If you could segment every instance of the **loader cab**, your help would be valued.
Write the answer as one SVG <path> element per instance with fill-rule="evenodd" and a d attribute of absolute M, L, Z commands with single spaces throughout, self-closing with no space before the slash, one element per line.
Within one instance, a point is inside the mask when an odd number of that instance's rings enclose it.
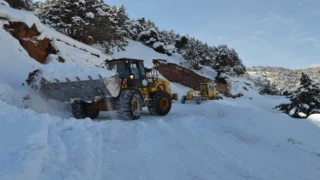
<path fill-rule="evenodd" d="M 113 71 L 118 73 L 120 78 L 124 80 L 127 80 L 127 87 L 130 88 L 144 88 L 148 86 L 148 82 L 146 78 L 146 74 L 143 62 L 143 60 L 124 58 L 120 59 L 106 61 L 106 69 Z"/>
<path fill-rule="evenodd" d="M 201 96 L 205 98 L 213 99 L 218 98 L 218 99 L 221 98 L 219 92 L 218 92 L 213 84 L 213 83 L 208 82 L 210 83 L 200 83 L 200 88 Z"/>
<path fill-rule="evenodd" d="M 215 89 L 212 83 L 200 83 L 200 88 L 202 96 L 206 96 L 205 97 L 209 96 L 209 97 L 213 96 L 213 92 L 215 92 Z"/>

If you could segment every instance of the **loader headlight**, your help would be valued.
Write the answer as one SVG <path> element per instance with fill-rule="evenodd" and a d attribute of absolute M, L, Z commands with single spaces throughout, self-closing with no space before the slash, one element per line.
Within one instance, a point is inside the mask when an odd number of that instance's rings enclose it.
<path fill-rule="evenodd" d="M 130 75 L 130 80 L 133 80 L 134 79 L 134 75 Z"/>

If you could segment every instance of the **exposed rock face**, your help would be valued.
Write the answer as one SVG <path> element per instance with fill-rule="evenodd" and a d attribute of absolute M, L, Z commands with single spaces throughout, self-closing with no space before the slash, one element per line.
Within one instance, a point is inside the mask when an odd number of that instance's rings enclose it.
<path fill-rule="evenodd" d="M 192 71 L 186 68 L 176 65 L 178 64 L 168 63 L 164 60 L 156 59 L 154 59 L 153 62 L 156 66 L 156 69 L 167 79 L 172 82 L 175 82 L 191 88 L 196 90 L 200 90 L 199 83 L 202 82 L 209 82 L 213 81 L 209 79 L 199 75 Z"/>
<path fill-rule="evenodd" d="M 30 56 L 36 60 L 41 63 L 45 63 L 46 59 L 49 54 L 56 54 L 56 51 L 52 46 L 49 39 L 47 38 L 40 40 L 36 37 L 40 35 L 40 34 L 37 29 L 35 25 L 34 25 L 30 28 L 25 24 L 21 22 L 10 22 L 10 24 L 8 24 L 4 25 L 4 29 L 17 39 L 18 39 L 20 43 L 25 49 L 29 54 Z"/>
<path fill-rule="evenodd" d="M 196 90 L 200 90 L 200 88 L 199 84 L 205 82 L 212 82 L 212 81 L 217 84 L 216 89 L 221 93 L 228 97 L 237 98 L 235 97 L 240 97 L 243 95 L 240 93 L 236 95 L 232 95 L 230 92 L 230 85 L 228 84 L 221 83 L 202 76 L 194 72 L 193 71 L 178 65 L 177 64 L 169 63 L 168 64 L 166 60 L 158 59 L 154 59 L 152 63 L 156 65 L 156 69 L 167 79 L 172 82 L 175 82 L 191 88 Z"/>

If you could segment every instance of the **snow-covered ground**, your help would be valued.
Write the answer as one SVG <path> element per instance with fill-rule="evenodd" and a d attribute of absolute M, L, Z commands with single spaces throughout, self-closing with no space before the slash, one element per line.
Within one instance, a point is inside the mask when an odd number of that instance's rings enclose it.
<path fill-rule="evenodd" d="M 289 100 L 279 96 L 260 96 L 254 90 L 246 91 L 244 97 L 236 99 L 226 98 L 214 101 L 203 101 L 201 105 L 197 105 L 192 101 L 185 104 L 174 103 L 168 116 L 160 117 L 151 116 L 144 107 L 142 117 L 135 121 L 125 121 L 117 120 L 114 112 L 106 112 L 101 114 L 95 122 L 89 119 L 79 120 L 72 118 L 69 105 L 52 101 L 44 101 L 24 83 L 28 73 L 43 66 L 31 58 L 15 38 L 1 28 L 5 20 L 0 20 L 0 140 L 0 180 L 39 179 L 97 179 L 119 180 L 134 179 L 191 179 L 227 179 L 250 179 L 281 180 L 285 179 L 296 180 L 317 180 L 320 176 L 320 115 L 312 115 L 307 119 L 293 119 L 272 108 Z M 63 43 L 56 42 L 55 46 L 66 51 L 61 52 L 66 60 L 66 64 L 92 67 L 100 64 L 106 56 L 99 51 L 83 44 L 78 43 L 40 24 L 44 28 L 40 37 L 50 33 L 52 37 L 63 37 Z M 166 56 L 157 53 L 136 42 L 131 42 L 126 52 L 116 53 L 113 57 L 127 57 L 148 59 Z M 4 14 L 8 17 L 18 17 L 26 12 L 14 10 L 0 5 L 0 15 Z M 179 93 L 179 97 L 189 89 L 177 83 L 171 83 L 173 91 Z M 102 55 L 99 58 L 90 57 L 89 53 L 76 48 L 86 49 Z M 234 81 L 234 90 L 241 90 L 241 85 L 237 86 L 236 81 L 243 82 L 248 80 L 240 79 Z M 30 18 L 25 18 L 20 21 L 37 21 L 30 14 Z M 181 58 L 172 56 L 170 62 L 179 62 Z M 75 45 L 75 47 L 69 46 L 65 42 Z M 133 57 L 141 53 L 141 57 Z"/>
<path fill-rule="evenodd" d="M 320 136 L 319 125 L 314 124 L 312 120 L 302 120 L 292 119 L 271 109 L 278 99 L 263 98 L 254 100 L 240 99 L 236 101 L 229 99 L 204 102 L 200 105 L 191 102 L 184 105 L 178 103 L 174 104 L 171 113 L 164 117 L 158 117 L 150 116 L 145 108 L 141 119 L 133 121 L 110 120 L 113 113 L 103 113 L 96 122 L 88 119 L 81 121 L 71 118 L 67 120 L 44 113 L 40 114 L 30 110 L 19 109 L 0 102 L 1 113 L 0 130 L 0 179 L 164 179 L 293 179 L 318 179 L 320 172 L 320 144 L 318 140 Z M 253 105 L 261 107 L 253 109 Z"/>

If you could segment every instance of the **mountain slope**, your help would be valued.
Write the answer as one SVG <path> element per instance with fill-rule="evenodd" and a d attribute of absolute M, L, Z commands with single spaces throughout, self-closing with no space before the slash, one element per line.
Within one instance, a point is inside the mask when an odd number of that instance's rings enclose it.
<path fill-rule="evenodd" d="M 301 74 L 302 72 L 306 74 L 314 81 L 320 81 L 320 67 L 316 67 L 301 69 L 288 69 L 280 67 L 265 67 L 260 66 L 256 67 L 248 68 L 248 74 L 252 76 L 249 77 L 254 80 L 259 81 L 261 85 L 262 84 L 267 83 L 267 81 L 276 86 L 280 91 L 288 89 L 289 90 L 293 90 L 299 87 L 300 86 L 300 82 Z"/>

